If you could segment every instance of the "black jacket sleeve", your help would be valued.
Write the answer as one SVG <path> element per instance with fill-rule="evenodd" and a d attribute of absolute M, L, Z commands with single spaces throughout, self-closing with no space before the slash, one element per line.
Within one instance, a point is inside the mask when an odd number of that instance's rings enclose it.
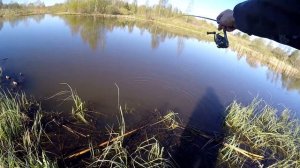
<path fill-rule="evenodd" d="M 236 28 L 250 35 L 254 35 L 271 39 L 283 44 L 284 44 L 300 49 L 300 0 L 249 0 L 239 4 L 234 8 L 234 13 L 235 23 Z"/>

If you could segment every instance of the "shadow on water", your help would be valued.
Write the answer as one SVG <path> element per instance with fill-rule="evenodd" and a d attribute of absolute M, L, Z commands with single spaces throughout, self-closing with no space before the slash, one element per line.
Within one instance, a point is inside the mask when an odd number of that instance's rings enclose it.
<path fill-rule="evenodd" d="M 221 146 L 219 142 L 223 139 L 219 139 L 216 141 L 200 136 L 198 136 L 190 130 L 202 130 L 212 135 L 219 135 L 223 133 L 223 127 L 224 119 L 223 115 L 225 111 L 225 109 L 215 92 L 212 88 L 208 88 L 203 96 L 198 103 L 189 120 L 184 130 L 181 135 L 180 139 L 180 143 L 178 147 L 177 147 L 173 156 L 177 163 L 179 167 L 186 168 L 193 168 L 206 167 L 204 168 L 216 167 L 219 150 Z"/>

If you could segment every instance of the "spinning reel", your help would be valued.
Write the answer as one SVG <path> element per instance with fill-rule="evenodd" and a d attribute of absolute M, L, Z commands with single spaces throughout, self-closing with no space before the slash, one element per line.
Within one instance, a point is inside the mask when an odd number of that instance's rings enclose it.
<path fill-rule="evenodd" d="M 223 30 L 223 35 L 224 35 L 223 37 L 220 33 L 212 32 L 207 32 L 207 35 L 214 35 L 214 40 L 218 48 L 228 48 L 229 46 L 229 42 L 227 36 L 227 34 L 225 30 Z"/>
<path fill-rule="evenodd" d="M 225 30 L 223 30 L 223 37 L 220 33 L 212 32 L 207 32 L 207 35 L 212 35 L 210 34 L 214 35 L 214 40 L 218 48 L 228 48 L 229 46 L 229 41 L 227 37 L 227 34 Z M 218 21 L 217 20 L 206 17 L 193 15 L 182 15 L 184 16 L 188 16 L 200 18 L 213 21 L 218 23 Z"/>

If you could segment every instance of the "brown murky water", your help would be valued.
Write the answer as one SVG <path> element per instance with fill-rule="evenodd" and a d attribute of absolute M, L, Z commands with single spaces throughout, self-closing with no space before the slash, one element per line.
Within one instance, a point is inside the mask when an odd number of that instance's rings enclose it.
<path fill-rule="evenodd" d="M 300 87 L 299 80 L 289 78 L 283 75 L 274 73 L 263 66 L 253 66 L 247 59 L 238 57 L 233 51 L 217 49 L 214 44 L 202 42 L 196 39 L 178 36 L 149 23 L 142 23 L 130 21 L 92 17 L 66 16 L 55 16 L 47 15 L 13 19 L 0 22 L 0 58 L 9 58 L 1 63 L 7 74 L 23 72 L 25 79 L 22 88 L 28 93 L 43 101 L 47 110 L 66 111 L 69 107 L 55 101 L 44 101 L 48 97 L 68 88 L 58 83 L 67 83 L 77 90 L 80 96 L 93 107 L 93 110 L 103 113 L 107 120 L 115 119 L 118 98 L 115 84 L 119 85 L 121 105 L 127 108 L 127 112 L 131 112 L 132 122 L 140 120 L 156 109 L 160 111 L 173 110 L 179 113 L 184 122 L 193 121 L 205 130 L 215 130 L 219 128 L 216 124 L 221 117 L 226 106 L 236 99 L 245 104 L 250 102 L 258 95 L 267 102 L 279 108 L 287 107 L 296 112 L 300 109 Z"/>

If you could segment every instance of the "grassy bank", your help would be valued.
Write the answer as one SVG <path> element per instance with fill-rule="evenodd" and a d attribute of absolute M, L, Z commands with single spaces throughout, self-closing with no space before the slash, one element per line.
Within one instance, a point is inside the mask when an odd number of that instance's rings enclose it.
<path fill-rule="evenodd" d="M 257 100 L 246 107 L 234 101 L 228 108 L 224 124 L 225 133 L 218 133 L 223 136 L 216 138 L 216 133 L 210 133 L 185 127 L 185 124 L 180 122 L 177 114 L 170 111 L 162 115 L 148 119 L 136 128 L 127 128 L 125 120 L 126 116 L 120 106 L 118 118 L 118 126 L 109 128 L 106 134 L 100 133 L 92 119 L 99 120 L 86 109 L 82 118 L 75 114 L 72 117 L 72 110 L 62 113 L 44 112 L 41 107 L 36 101 L 27 99 L 24 94 L 6 94 L 1 91 L 0 112 L 0 167 L 63 167 L 67 166 L 114 167 L 178 167 L 177 161 L 172 157 L 173 151 L 177 146 L 180 138 L 182 144 L 182 131 L 192 132 L 188 138 L 196 139 L 201 138 L 207 139 L 206 145 L 196 147 L 198 151 L 203 151 L 208 144 L 212 143 L 220 148 L 217 160 L 217 167 L 299 167 L 300 163 L 300 127 L 299 122 L 293 119 L 286 109 L 281 113 Z M 87 109 L 86 106 L 76 105 L 84 104 L 80 98 L 72 99 L 72 95 L 79 96 L 74 92 L 67 91 L 67 96 L 73 104 L 73 110 L 78 108 Z"/>
<path fill-rule="evenodd" d="M 46 155 L 46 151 L 41 148 L 42 141 L 41 140 L 42 136 L 44 136 L 44 131 L 42 127 L 41 122 L 42 115 L 38 104 L 34 101 L 30 102 L 27 99 L 24 94 L 17 95 L 13 95 L 9 93 L 6 94 L 2 92 L 0 94 L 0 117 L 0 167 L 44 167 L 46 168 L 55 167 L 55 161 L 50 161 Z M 34 113 L 34 115 L 30 116 Z"/>
<path fill-rule="evenodd" d="M 227 132 L 223 143 L 227 143 L 229 145 L 224 145 L 220 152 L 220 156 L 219 161 L 222 166 L 235 167 L 242 167 L 240 166 L 249 167 L 279 167 L 286 168 L 295 167 L 295 168 L 300 166 L 300 156 L 299 152 L 300 146 L 300 128 L 299 121 L 292 118 L 288 110 L 285 110 L 280 113 L 275 109 L 258 101 L 254 100 L 251 104 L 245 107 L 240 104 L 235 102 L 229 107 L 225 125 Z M 245 150 L 239 153 L 234 150 L 236 147 Z"/>

